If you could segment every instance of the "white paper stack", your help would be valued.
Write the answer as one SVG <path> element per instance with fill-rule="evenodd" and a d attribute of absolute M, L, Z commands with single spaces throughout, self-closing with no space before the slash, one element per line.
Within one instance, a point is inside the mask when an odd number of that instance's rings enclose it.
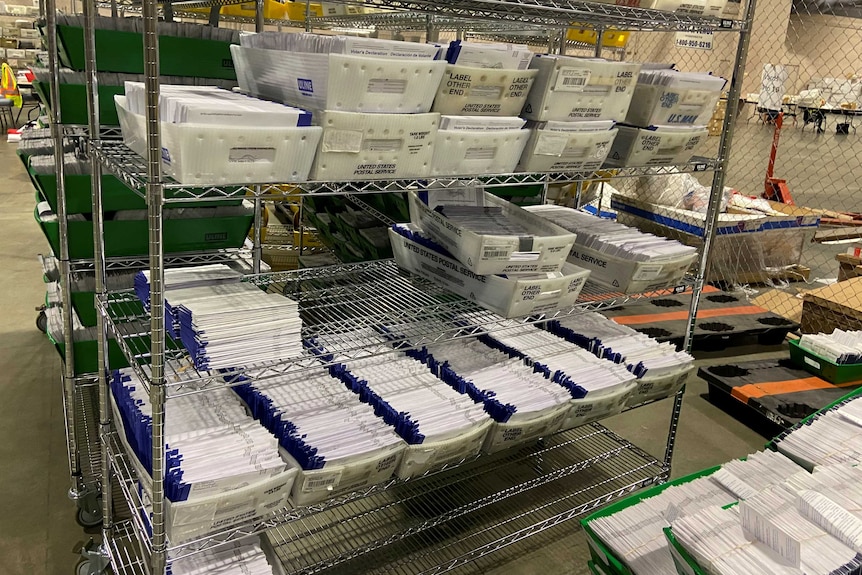
<path fill-rule="evenodd" d="M 862 401 L 855 399 L 836 408 L 827 411 L 806 425 L 799 427 L 775 443 L 778 450 L 809 470 L 817 466 L 841 463 L 862 463 Z"/>
<path fill-rule="evenodd" d="M 703 510 L 715 507 L 719 508 L 736 502 L 740 497 L 739 493 L 728 489 L 725 483 L 718 480 L 719 474 L 725 479 L 732 477 L 742 480 L 754 480 L 754 491 L 746 488 L 745 492 L 755 495 L 761 491 L 784 483 L 787 477 L 801 471 L 793 462 L 774 452 L 760 452 L 750 456 L 747 460 L 730 462 L 714 473 L 680 484 L 670 486 L 654 496 L 646 498 L 613 514 L 596 518 L 588 523 L 590 531 L 607 547 L 636 575 L 663 575 L 675 572 L 673 559 L 662 530 L 683 518 L 694 516 Z M 774 465 L 777 471 L 759 476 L 766 465 Z M 587 542 L 594 545 L 591 535 Z M 750 573 L 767 573 L 764 571 L 755 571 Z"/>
<path fill-rule="evenodd" d="M 496 321 L 494 330 L 489 339 L 498 343 L 500 349 L 513 353 L 528 360 L 531 364 L 539 367 L 550 377 L 571 391 L 576 398 L 589 397 L 590 394 L 600 395 L 613 389 L 628 388 L 635 382 L 636 377 L 623 366 L 597 357 L 593 354 L 572 344 L 549 332 L 532 325 L 527 325 L 511 320 L 503 322 Z M 488 316 L 484 313 L 476 313 L 463 315 L 461 320 L 481 326 L 486 323 Z"/>
<path fill-rule="evenodd" d="M 394 355 L 390 354 L 353 361 L 338 349 L 340 341 L 351 340 L 353 345 L 365 342 L 369 345 L 379 345 L 385 341 L 377 332 L 357 331 L 350 334 L 339 334 L 338 338 L 329 341 L 324 337 L 319 338 L 320 352 L 335 361 L 350 362 L 335 371 L 342 381 L 372 405 L 409 445 L 396 474 L 403 478 L 415 476 L 437 467 L 462 460 L 478 453 L 484 442 L 492 422 L 482 405 L 465 394 L 460 393 L 433 375 L 424 363 L 403 354 Z"/>
<path fill-rule="evenodd" d="M 569 261 L 591 270 L 590 280 L 612 290 L 627 293 L 638 293 L 676 286 L 689 268 L 697 255 L 696 248 L 685 245 L 677 241 L 642 232 L 637 229 L 562 206 L 543 205 L 525 207 L 525 209 L 577 234 L 574 246 L 569 256 Z"/>
<path fill-rule="evenodd" d="M 527 45 L 502 43 L 478 43 L 455 40 L 450 42 L 444 58 L 448 63 L 473 68 L 508 69 L 521 70 L 527 70 L 534 54 Z"/>
<path fill-rule="evenodd" d="M 310 126 L 312 118 L 311 113 L 301 109 L 251 97 L 231 91 L 215 87 L 176 85 L 160 85 L 159 106 L 159 121 L 177 124 L 207 124 L 241 126 L 251 128 L 281 126 L 287 127 Z M 143 115 L 146 113 L 146 88 L 143 82 L 126 81 L 125 86 L 126 103 L 131 114 Z"/>
<path fill-rule="evenodd" d="M 483 403 L 486 411 L 496 422 L 488 436 L 483 449 L 488 454 L 556 432 L 565 421 L 571 409 L 571 392 L 526 365 L 522 359 L 492 348 L 477 339 L 449 343 L 432 347 L 423 359 L 439 377 L 458 390 Z"/>
<path fill-rule="evenodd" d="M 855 364 L 862 363 L 862 331 L 848 331 L 836 329 L 830 334 L 803 334 L 798 343 L 801 348 L 806 349 L 837 364 Z"/>
<path fill-rule="evenodd" d="M 248 283 L 229 283 L 176 290 L 170 293 L 168 302 L 176 311 L 181 341 L 191 355 L 196 368 L 207 370 L 227 369 L 257 363 L 273 362 L 300 355 L 303 349 L 301 338 L 302 323 L 297 302 L 279 294 L 267 293 Z"/>
<path fill-rule="evenodd" d="M 703 477 L 683 484 L 669 487 L 656 496 L 647 498 L 637 504 L 605 517 L 597 518 L 589 522 L 589 529 L 636 575 L 668 575 L 676 572 L 663 531 L 676 518 L 691 515 L 709 506 L 722 506 L 735 502 L 736 498 L 726 491 L 709 477 Z"/>
<path fill-rule="evenodd" d="M 165 442 L 168 456 L 165 468 L 165 493 L 171 501 L 183 501 L 241 488 L 249 482 L 274 476 L 286 470 L 288 465 L 279 456 L 277 439 L 247 415 L 237 398 L 228 388 L 203 394 L 185 395 L 168 399 L 165 405 Z M 114 400 L 121 413 L 126 436 L 141 462 L 151 472 L 151 440 L 152 412 L 148 392 L 130 369 L 114 371 L 111 384 Z"/>
<path fill-rule="evenodd" d="M 805 517 L 799 508 L 805 500 L 792 490 L 783 485 L 769 488 L 729 509 L 713 507 L 672 522 L 673 534 L 678 541 L 708 573 L 733 575 L 747 573 L 830 575 L 836 573 L 856 573 L 862 566 L 862 555 Z"/>
<path fill-rule="evenodd" d="M 679 352 L 674 345 L 668 342 L 661 343 L 627 326 L 620 325 L 598 313 L 585 313 L 549 321 L 546 326 L 549 331 L 593 353 L 597 356 L 626 366 L 638 379 L 638 388 L 628 401 L 630 405 L 666 397 L 674 393 L 683 386 L 694 369 L 694 358 L 685 352 Z"/>
<path fill-rule="evenodd" d="M 164 271 L 164 282 L 163 289 L 165 294 L 173 290 L 225 283 L 238 283 L 243 275 L 224 264 L 212 264 L 208 265 L 185 268 L 173 268 Z M 137 297 L 148 310 L 150 306 L 150 270 L 143 270 L 136 273 L 134 277 L 134 286 Z"/>
<path fill-rule="evenodd" d="M 169 559 L 168 572 L 172 575 L 232 575 L 239 572 L 245 575 L 273 575 L 277 574 L 269 563 L 266 556 L 260 546 L 259 538 L 255 537 L 220 545 L 214 549 L 207 549 L 199 553 L 188 555 L 179 559 Z"/>
<path fill-rule="evenodd" d="M 293 495 L 294 504 L 306 504 L 389 479 L 399 464 L 405 443 L 385 421 L 376 415 L 373 406 L 360 401 L 360 396 L 347 388 L 342 382 L 322 370 L 318 372 L 305 372 L 268 379 L 264 387 L 253 381 L 233 387 L 234 392 L 241 397 L 255 418 L 276 436 L 286 458 L 302 469 L 302 478 L 295 483 Z"/>
<path fill-rule="evenodd" d="M 704 73 L 681 72 L 667 68 L 645 67 L 639 73 L 631 105 L 625 118 L 626 123 L 642 127 L 653 125 L 706 125 L 711 118 L 717 102 L 726 83 L 723 78 Z"/>

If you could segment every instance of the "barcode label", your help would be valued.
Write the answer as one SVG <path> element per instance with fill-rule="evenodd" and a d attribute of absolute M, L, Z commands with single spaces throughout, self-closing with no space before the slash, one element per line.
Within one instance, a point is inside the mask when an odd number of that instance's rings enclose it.
<path fill-rule="evenodd" d="M 488 250 L 486 249 L 483 253 L 483 259 L 507 259 L 509 254 L 508 250 Z"/>
<path fill-rule="evenodd" d="M 559 91 L 578 92 L 582 92 L 589 83 L 591 75 L 591 71 L 583 68 L 561 67 L 556 82 L 555 90 Z"/>
<path fill-rule="evenodd" d="M 316 477 L 306 477 L 303 484 L 302 490 L 306 493 L 326 489 L 331 489 L 339 483 L 342 474 L 339 472 Z"/>

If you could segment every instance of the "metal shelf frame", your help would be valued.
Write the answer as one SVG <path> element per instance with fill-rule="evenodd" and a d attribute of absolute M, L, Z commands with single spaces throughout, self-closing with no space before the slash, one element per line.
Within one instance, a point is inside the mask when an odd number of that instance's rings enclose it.
<path fill-rule="evenodd" d="M 670 471 L 662 462 L 598 423 L 593 423 L 547 437 L 536 442 L 491 456 L 473 458 L 410 480 L 395 479 L 309 506 L 278 509 L 253 524 L 227 528 L 220 532 L 167 547 L 172 558 L 187 557 L 228 542 L 252 535 L 265 533 L 286 571 L 308 575 L 390 547 L 504 503 L 515 511 L 513 520 L 524 514 L 545 512 L 542 521 L 503 536 L 508 544 L 578 516 L 639 488 L 667 481 Z M 129 529 L 135 536 L 141 556 L 152 557 L 153 548 L 150 533 L 142 518 L 149 513 L 138 493 L 138 477 L 135 470 L 141 467 L 133 461 L 116 431 L 103 438 L 112 456 L 120 486 L 132 511 Z M 497 549 L 495 540 L 448 560 L 444 572 Z M 351 545 L 358 529 L 364 531 L 362 546 Z M 446 501 L 451 493 L 458 493 L 457 500 Z M 565 502 L 576 497 L 580 500 L 570 506 Z M 413 509 L 414 515 L 405 517 L 405 509 Z M 580 481 L 587 474 L 593 475 L 590 481 Z M 372 525 L 377 527 L 376 533 L 367 528 Z"/>
<path fill-rule="evenodd" d="M 393 351 L 389 344 L 378 349 L 361 348 L 337 337 L 336 323 L 412 325 L 421 320 L 444 326 L 460 313 L 478 310 L 477 306 L 399 273 L 391 261 L 259 275 L 261 211 L 263 199 L 286 199 L 283 184 L 265 183 L 227 188 L 216 186 L 182 186 L 162 174 L 158 105 L 160 76 L 156 24 L 161 10 L 169 20 L 173 15 L 172 5 L 149 0 L 122 6 L 139 6 L 143 21 L 147 154 L 143 160 L 100 131 L 95 49 L 96 0 L 84 0 L 89 149 L 92 166 L 95 258 L 75 264 L 96 272 L 99 313 L 99 413 L 104 524 L 102 554 L 113 562 L 115 573 L 165 574 L 168 557 L 196 553 L 246 535 L 265 532 L 286 566 L 298 572 L 311 573 L 363 556 L 382 568 L 404 569 L 413 560 L 422 573 L 444 573 L 548 529 L 640 487 L 668 480 L 684 392 L 673 397 L 665 456 L 654 458 L 595 423 L 548 439 L 532 451 L 523 449 L 465 463 L 455 469 L 403 484 L 389 484 L 307 508 L 278 512 L 272 517 L 170 548 L 166 535 L 164 421 L 166 399 L 169 394 L 198 392 L 227 382 L 208 373 L 184 374 L 181 382 L 171 370 L 178 353 L 168 348 L 164 322 L 164 270 L 170 265 L 203 261 L 165 255 L 162 233 L 164 207 L 172 202 L 250 196 L 256 207 L 252 249 L 253 273 L 244 280 L 299 298 L 309 334 L 325 333 L 352 358 Z M 305 27 L 414 26 L 432 33 L 450 23 L 458 31 L 466 21 L 486 23 L 478 31 L 492 33 L 539 27 L 563 31 L 575 22 L 582 28 L 660 31 L 732 32 L 740 34 L 723 130 L 716 158 L 697 160 L 681 170 L 713 172 L 703 249 L 692 284 L 693 296 L 685 347 L 689 348 L 717 219 L 743 75 L 756 0 L 749 0 L 742 19 L 719 19 L 573 0 L 359 0 L 350 3 L 390 11 L 386 13 L 305 22 Z M 131 313 L 131 292 L 107 293 L 104 272 L 126 264 L 104 257 L 100 178 L 103 171 L 114 174 L 147 200 L 150 235 L 147 263 L 150 275 L 152 308 L 148 314 Z M 137 494 L 137 484 L 129 457 L 113 429 L 105 350 L 109 329 L 148 386 L 152 411 L 153 444 L 150 510 L 146 510 Z M 316 524 L 330 513 L 362 509 L 350 517 L 383 517 L 372 524 L 387 524 L 395 502 L 419 497 L 411 491 L 442 484 L 437 506 L 442 512 L 409 520 L 394 532 L 382 532 L 350 549 L 339 549 L 317 559 L 303 556 L 300 565 L 286 559 L 302 538 L 288 531 L 290 525 L 317 533 L 306 520 Z M 406 181 L 342 182 L 308 182 L 290 185 L 304 192 L 328 195 L 349 195 L 361 203 L 363 194 L 427 188 L 429 178 Z M 553 184 L 647 174 L 647 169 L 617 169 L 599 174 L 504 174 L 487 177 L 489 187 L 531 184 Z M 472 473 L 505 476 L 519 456 L 535 474 L 483 492 L 459 479 Z M 411 336 L 411 345 L 423 345 L 470 336 L 504 326 L 500 319 L 478 328 L 456 326 Z M 463 545 L 437 536 L 450 527 L 457 534 L 460 520 L 480 516 L 486 511 L 501 517 Z M 55 0 L 48 0 L 46 6 L 53 79 L 54 138 L 61 137 L 57 87 L 56 37 L 53 33 Z M 308 355 L 244 370 L 262 379 L 288 369 L 322 368 L 319 359 Z M 570 313 L 622 304 L 632 296 L 601 294 L 587 289 Z M 116 521 L 110 498 L 113 477 L 133 511 L 131 521 Z M 65 236 L 65 203 L 62 164 L 57 167 L 61 236 Z M 615 444 L 571 454 L 566 446 L 594 440 Z M 523 494 L 548 496 L 542 504 L 508 508 Z M 340 533 L 331 531 L 306 541 L 327 547 Z M 453 499 L 453 485 L 467 486 L 470 496 L 463 500 Z M 68 276 L 71 266 L 66 247 L 60 255 L 62 275 Z M 264 28 L 263 0 L 257 0 L 256 31 Z M 436 185 L 461 186 L 461 178 L 435 179 Z M 135 337 L 148 336 L 151 343 L 143 349 Z M 324 284 L 313 289 L 302 289 L 308 283 Z M 209 21 L 214 24 L 218 11 L 212 10 Z M 194 5 L 218 6 L 219 0 Z M 144 526 L 142 511 L 152 519 Z M 121 5 L 111 2 L 112 14 Z M 565 490 L 557 488 L 571 478 Z M 379 290 L 383 281 L 391 289 Z"/>
<path fill-rule="evenodd" d="M 565 173 L 542 172 L 434 177 L 396 180 L 346 181 L 312 181 L 292 183 L 262 183 L 231 186 L 204 183 L 194 186 L 179 183 L 167 178 L 163 181 L 163 189 L 172 191 L 172 197 L 163 199 L 165 204 L 226 200 L 249 196 L 265 200 L 285 200 L 287 194 L 297 191 L 319 195 L 369 194 L 427 189 L 432 184 L 437 188 L 463 187 L 465 179 L 481 179 L 484 186 L 490 188 L 529 185 L 561 185 L 607 178 L 610 173 L 616 178 L 677 173 L 712 172 L 719 168 L 721 162 L 717 158 L 695 157 L 688 163 L 683 165 L 629 168 L 619 168 L 609 167 L 596 171 Z M 148 180 L 145 161 L 121 142 L 113 140 L 92 143 L 91 150 L 106 170 L 122 181 L 144 199 Z"/>
<path fill-rule="evenodd" d="M 394 353 L 394 344 L 399 344 L 400 349 L 419 348 L 511 328 L 512 323 L 532 324 L 583 312 L 618 306 L 633 300 L 667 295 L 667 291 L 642 294 L 608 293 L 606 288 L 588 282 L 574 307 L 550 314 L 509 320 L 487 311 L 478 304 L 453 295 L 432 282 L 401 272 L 393 260 L 376 261 L 248 276 L 244 280 L 270 292 L 279 293 L 298 301 L 303 322 L 303 340 L 324 339 L 340 356 L 337 363 Z M 195 369 L 185 349 L 172 349 L 165 352 L 164 376 L 167 395 L 176 396 L 231 386 L 245 376 L 263 384 L 267 379 L 302 370 L 320 369 L 324 364 L 318 356 L 308 353 L 271 362 L 237 367 L 227 374 Z M 109 330 L 123 350 L 145 387 L 151 391 L 155 381 L 151 350 L 140 327 L 150 322 L 151 315 L 140 311 L 137 298 L 132 290 L 108 293 L 99 303 L 101 313 L 106 317 Z M 383 325 L 393 333 L 404 333 L 402 338 L 376 344 L 356 343 L 350 335 L 350 330 L 374 329 Z M 482 324 L 464 325 L 457 321 L 460 315 L 482 313 Z M 684 283 L 674 291 L 686 289 Z"/>

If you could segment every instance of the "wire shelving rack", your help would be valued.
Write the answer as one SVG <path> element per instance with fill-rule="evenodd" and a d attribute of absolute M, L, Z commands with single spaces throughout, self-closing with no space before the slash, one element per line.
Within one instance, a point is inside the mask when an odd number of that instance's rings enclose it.
<path fill-rule="evenodd" d="M 310 507 L 277 510 L 272 516 L 172 547 L 166 536 L 164 482 L 164 403 L 169 394 L 201 391 L 230 383 L 205 372 L 186 373 L 178 384 L 171 369 L 183 354 L 169 348 L 164 327 L 164 268 L 247 256 L 249 252 L 164 255 L 162 239 L 163 208 L 171 202 L 251 196 L 256 208 L 249 281 L 267 288 L 338 303 L 339 314 L 353 309 L 357 316 L 333 316 L 312 302 L 302 310 L 313 333 L 337 334 L 334 323 L 346 317 L 379 324 L 398 319 L 412 323 L 429 318 L 449 321 L 460 313 L 478 311 L 476 304 L 454 297 L 427 301 L 441 290 L 399 273 L 391 260 L 285 273 L 260 274 L 261 201 L 284 199 L 286 185 L 306 193 L 349 196 L 360 203 L 365 193 L 398 192 L 428 187 L 429 180 L 350 182 L 272 182 L 241 186 L 184 186 L 162 176 L 158 117 L 159 63 L 156 24 L 160 11 L 167 17 L 182 13 L 154 0 L 125 5 L 83 1 L 89 124 L 81 133 L 87 138 L 92 167 L 95 258 L 75 263 L 59 254 L 65 277 L 74 269 L 95 271 L 99 306 L 99 349 L 98 397 L 103 528 L 101 552 L 116 573 L 165 573 L 168 558 L 191 555 L 247 535 L 264 533 L 264 541 L 288 572 L 313 573 L 332 568 L 348 573 L 357 560 L 376 565 L 379 572 L 440 573 L 450 571 L 550 530 L 617 497 L 669 478 L 683 392 L 673 397 L 666 451 L 659 459 L 596 423 L 554 435 L 519 450 L 465 462 L 453 468 L 407 482 L 394 481 Z M 731 32 L 740 35 L 723 134 L 715 158 L 697 158 L 688 165 L 663 168 L 659 173 L 708 171 L 713 174 L 705 241 L 697 271 L 689 283 L 693 291 L 688 348 L 718 211 L 755 2 L 750 0 L 741 19 L 706 18 L 609 4 L 560 0 L 362 0 L 352 3 L 389 12 L 309 21 L 307 26 L 449 29 L 460 30 L 466 22 L 487 22 L 476 31 L 488 35 L 532 26 L 564 30 L 575 21 L 580 28 L 655 31 Z M 101 6 L 141 12 L 143 18 L 148 137 L 148 157 L 140 158 L 99 128 L 94 19 Z M 148 387 L 153 408 L 153 471 L 151 481 L 151 509 L 142 503 L 134 461 L 114 427 L 105 350 L 108 334 L 113 335 Z M 150 232 L 149 258 L 105 259 L 100 181 L 102 172 L 114 174 L 147 200 Z M 149 266 L 153 307 L 147 315 L 131 311 L 132 293 L 106 291 L 106 270 Z M 647 170 L 626 168 L 587 174 L 501 174 L 483 177 L 488 187 L 533 184 L 559 184 L 647 174 Z M 569 314 L 621 304 L 640 295 L 609 294 L 587 288 Z M 411 344 L 426 345 L 495 330 L 494 320 L 478 329 L 461 326 L 425 333 Z M 57 52 L 53 0 L 46 3 L 53 100 L 57 102 Z M 258 377 L 288 369 L 309 368 L 311 358 L 296 357 L 271 365 L 249 367 Z M 129 519 L 116 517 L 111 495 L 113 478 L 132 512 Z M 61 245 L 65 245 L 63 167 L 57 166 Z M 353 347 L 344 342 L 346 352 L 357 358 L 391 351 L 391 347 Z M 384 305 L 372 296 L 385 283 L 401 301 L 399 306 Z M 60 110 L 55 103 L 54 140 L 62 136 Z M 255 26 L 259 31 L 266 23 L 258 0 Z M 436 186 L 459 185 L 459 178 L 436 179 Z M 195 7 L 220 6 L 228 1 L 196 2 Z M 322 275 L 343 280 L 320 286 Z M 147 335 L 151 343 L 143 347 L 137 337 Z M 69 306 L 64 306 L 64 320 L 70 325 Z"/>

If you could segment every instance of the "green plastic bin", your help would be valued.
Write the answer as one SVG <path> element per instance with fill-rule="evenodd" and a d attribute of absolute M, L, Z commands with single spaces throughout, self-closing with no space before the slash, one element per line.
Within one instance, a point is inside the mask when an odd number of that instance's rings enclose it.
<path fill-rule="evenodd" d="M 73 308 L 77 314 L 81 324 L 85 327 L 92 327 L 97 325 L 97 311 L 95 301 L 95 292 L 89 291 L 82 291 L 80 292 L 71 292 L 70 297 Z M 137 301 L 124 303 L 124 309 L 125 313 L 144 314 L 143 304 Z"/>
<path fill-rule="evenodd" d="M 247 215 L 215 218 L 181 219 L 168 219 L 164 221 L 163 235 L 164 253 L 177 253 L 241 247 L 253 222 L 253 214 Z M 113 220 L 104 222 L 105 257 L 115 257 L 144 256 L 148 254 L 148 221 L 144 220 Z M 93 238 L 93 222 L 89 221 L 68 221 L 68 235 L 69 257 L 73 259 L 86 259 L 94 257 Z M 60 254 L 58 222 L 42 222 L 38 216 L 38 212 L 34 212 L 35 218 L 41 227 L 54 253 Z"/>
<path fill-rule="evenodd" d="M 669 549 L 675 565 L 678 575 L 708 575 L 704 569 L 700 567 L 696 561 L 683 547 L 674 536 L 671 528 L 664 528 L 664 534 L 668 541 Z"/>
<path fill-rule="evenodd" d="M 75 342 L 73 350 L 75 367 L 74 372 L 76 376 L 94 373 L 98 373 L 98 365 L 97 356 L 98 342 L 95 340 L 88 340 Z M 108 345 L 108 359 L 110 368 L 115 369 L 120 368 L 129 367 L 129 363 L 115 340 L 109 340 Z M 62 341 L 56 341 L 51 334 L 48 334 L 49 339 L 54 345 L 61 358 L 65 359 L 65 343 Z"/>
<path fill-rule="evenodd" d="M 228 42 L 213 40 L 159 35 L 160 71 L 161 75 L 168 75 L 235 80 L 236 74 Z M 97 71 L 136 74 L 144 74 L 143 42 L 141 33 L 114 30 L 96 29 L 95 36 Z M 59 58 L 63 65 L 77 71 L 85 71 L 84 42 L 83 28 L 61 25 L 57 29 Z"/>
<path fill-rule="evenodd" d="M 130 189 L 120 180 L 109 174 L 102 174 L 102 200 L 103 212 L 146 209 L 146 202 L 142 197 Z M 88 214 L 92 212 L 91 175 L 65 175 L 66 214 Z M 28 169 L 32 183 L 56 213 L 57 209 L 57 193 L 56 176 L 52 174 L 38 174 Z M 242 196 L 231 200 L 183 202 L 171 204 L 171 207 L 199 207 L 236 206 L 242 203 Z M 168 188 L 165 192 L 166 198 L 174 197 L 175 191 Z"/>
<path fill-rule="evenodd" d="M 816 376 L 834 384 L 841 384 L 862 381 L 862 364 L 838 364 L 807 349 L 800 346 L 797 340 L 790 340 L 790 357 L 795 364 Z"/>
<path fill-rule="evenodd" d="M 609 505 L 581 520 L 581 524 L 587 539 L 592 561 L 610 575 L 634 575 L 631 571 L 603 542 L 590 527 L 590 522 L 602 517 L 606 517 L 639 503 L 643 500 L 657 495 L 672 486 L 688 483 L 702 477 L 711 475 L 720 469 L 720 466 L 715 466 L 660 485 L 649 488 Z"/>
<path fill-rule="evenodd" d="M 64 124 L 70 124 L 87 125 L 89 121 L 87 107 L 87 96 L 86 85 L 80 84 L 66 84 L 60 83 L 59 92 L 62 120 Z M 114 95 L 124 95 L 124 86 L 98 85 L 99 101 L 100 124 L 104 126 L 118 126 L 119 122 L 116 107 L 114 101 Z M 50 93 L 50 83 L 34 80 L 32 84 L 33 88 L 39 95 L 42 101 L 50 107 L 51 102 Z"/>

